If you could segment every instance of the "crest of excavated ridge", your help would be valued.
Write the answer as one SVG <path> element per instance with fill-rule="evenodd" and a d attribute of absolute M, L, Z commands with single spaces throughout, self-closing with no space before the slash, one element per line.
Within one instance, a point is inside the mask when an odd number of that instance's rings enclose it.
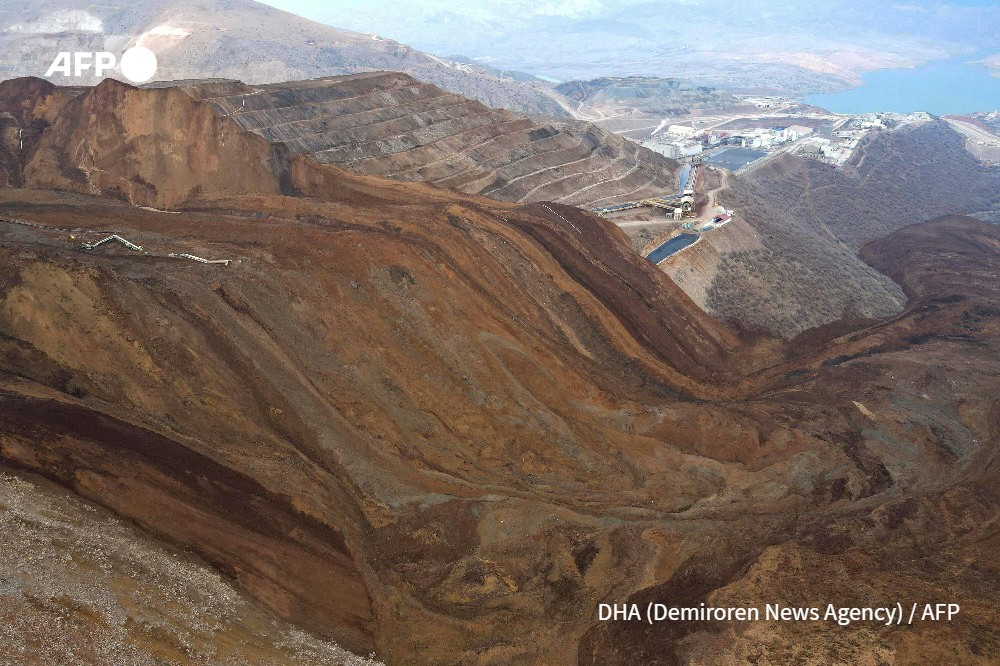
<path fill-rule="evenodd" d="M 376 72 L 285 84 L 250 86 L 230 80 L 191 81 L 137 88 L 111 79 L 89 89 L 53 90 L 49 84 L 28 79 L 8 86 L 7 108 L 15 106 L 15 99 L 47 100 L 46 121 L 52 129 L 20 157 L 29 186 L 106 194 L 141 205 L 172 208 L 194 199 L 248 193 L 297 193 L 289 158 L 300 156 L 357 173 L 421 182 L 507 201 L 553 201 L 580 206 L 672 190 L 676 164 L 593 126 L 569 123 L 544 124 L 485 106 L 395 72 Z M 162 154 L 158 162 L 129 154 L 144 147 Z"/>
<path fill-rule="evenodd" d="M 590 124 L 566 121 L 549 123 L 518 116 L 441 89 L 398 72 L 371 72 L 319 79 L 262 85 L 247 85 L 237 81 L 214 80 L 179 82 L 157 86 L 176 85 L 193 98 L 205 101 L 222 116 L 294 154 L 310 155 L 322 163 L 336 164 L 357 173 L 383 176 L 403 181 L 420 181 L 512 202 L 552 201 L 587 206 L 662 194 L 673 189 L 678 163 Z"/>
<path fill-rule="evenodd" d="M 175 88 L 137 88 L 109 78 L 80 94 L 60 97 L 58 108 L 49 114 L 35 142 L 22 155 L 24 186 L 36 189 L 54 189 L 111 196 L 139 205 L 169 208 L 197 199 L 253 193 L 280 193 L 289 170 L 286 154 L 279 148 L 217 116 L 211 109 Z M 54 90 L 38 86 L 37 98 L 54 98 Z"/>

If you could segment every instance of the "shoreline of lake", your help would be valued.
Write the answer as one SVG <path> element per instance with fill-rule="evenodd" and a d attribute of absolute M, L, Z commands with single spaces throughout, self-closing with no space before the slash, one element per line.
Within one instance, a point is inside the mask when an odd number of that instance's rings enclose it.
<path fill-rule="evenodd" d="M 804 102 L 833 112 L 854 115 L 876 112 L 910 113 L 922 110 L 935 115 L 964 114 L 979 111 L 991 111 L 1000 107 L 1000 72 L 967 57 L 932 61 L 911 67 L 880 70 L 864 73 L 862 85 L 831 93 L 816 93 L 805 96 Z"/>

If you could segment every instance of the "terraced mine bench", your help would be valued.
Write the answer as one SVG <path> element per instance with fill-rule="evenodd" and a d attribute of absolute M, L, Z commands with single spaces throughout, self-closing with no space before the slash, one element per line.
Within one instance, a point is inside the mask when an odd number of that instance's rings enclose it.
<path fill-rule="evenodd" d="M 555 201 L 571 205 L 590 206 L 627 197 L 638 199 L 675 189 L 678 163 L 590 124 L 574 121 L 543 123 L 490 107 L 395 72 L 372 72 L 314 80 L 254 86 L 224 79 L 177 83 L 179 88 L 195 99 L 207 102 L 220 116 L 234 120 L 240 127 L 286 148 L 293 154 L 308 154 L 319 162 L 335 164 L 362 174 L 383 176 L 406 181 L 423 181 L 469 193 L 515 202 Z"/>

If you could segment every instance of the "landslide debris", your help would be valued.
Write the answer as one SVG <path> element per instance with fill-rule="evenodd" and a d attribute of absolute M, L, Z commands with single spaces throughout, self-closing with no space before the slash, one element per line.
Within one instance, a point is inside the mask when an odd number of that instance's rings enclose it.
<path fill-rule="evenodd" d="M 274 616 L 245 596 L 228 580 L 191 554 L 161 543 L 108 511 L 38 477 L 0 468 L 0 527 L 6 540 L 0 558 L 0 641 L 4 646 L 3 663 L 39 666 L 82 661 L 93 666 L 151 666 L 164 663 L 191 665 L 247 664 L 265 666 L 277 663 L 334 666 L 380 666 L 378 662 L 353 654 L 335 644 L 318 639 L 292 625 L 276 621 Z"/>
<path fill-rule="evenodd" d="M 865 257 L 905 288 L 909 305 L 894 318 L 839 330 L 825 329 L 787 345 L 770 339 L 749 347 L 697 307 L 666 275 L 633 253 L 618 228 L 578 209 L 551 203 L 520 206 L 419 184 L 358 175 L 302 154 L 292 156 L 178 90 L 144 90 L 108 83 L 65 102 L 25 161 L 25 187 L 0 189 L 0 460 L 14 474 L 43 474 L 221 573 L 270 620 L 390 663 L 686 663 L 710 660 L 737 643 L 749 654 L 759 639 L 744 627 L 645 629 L 595 620 L 597 603 L 807 596 L 834 599 L 863 580 L 874 598 L 957 598 L 971 610 L 961 623 L 816 634 L 811 647 L 831 663 L 874 652 L 903 661 L 934 647 L 960 663 L 996 660 L 1000 603 L 989 553 L 997 538 L 996 446 L 1000 443 L 998 285 L 1000 231 L 971 219 L 949 218 L 906 229 L 864 247 Z M 148 255 L 81 248 L 111 231 L 146 248 Z M 166 249 L 182 244 L 195 255 L 233 257 L 227 268 L 170 259 Z M 755 627 L 777 656 L 790 645 L 786 627 Z M 82 155 L 92 155 L 102 174 L 74 177 Z M 84 626 L 101 627 L 101 618 L 78 612 Z M 183 630 L 167 625 L 168 643 Z"/>

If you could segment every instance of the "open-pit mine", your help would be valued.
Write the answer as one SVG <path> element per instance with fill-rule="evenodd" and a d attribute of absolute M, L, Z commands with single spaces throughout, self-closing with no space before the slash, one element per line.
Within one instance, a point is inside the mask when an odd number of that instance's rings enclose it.
<path fill-rule="evenodd" d="M 951 215 L 857 243 L 860 258 L 906 295 L 890 317 L 835 321 L 792 338 L 740 334 L 713 318 L 656 266 L 636 253 L 616 225 L 579 207 L 675 190 L 674 168 L 602 133 L 520 119 L 395 74 L 261 86 L 219 81 L 136 88 L 109 79 L 94 88 L 66 89 L 33 78 L 0 82 L 0 521 L 6 537 L 0 557 L 0 641 L 12 663 L 164 664 L 500 664 L 920 663 L 985 664 L 1000 661 L 997 450 L 1000 445 L 1000 227 Z M 769 621 L 601 621 L 601 603 L 646 607 L 887 606 L 897 603 L 957 603 L 958 618 L 909 624 Z"/>

